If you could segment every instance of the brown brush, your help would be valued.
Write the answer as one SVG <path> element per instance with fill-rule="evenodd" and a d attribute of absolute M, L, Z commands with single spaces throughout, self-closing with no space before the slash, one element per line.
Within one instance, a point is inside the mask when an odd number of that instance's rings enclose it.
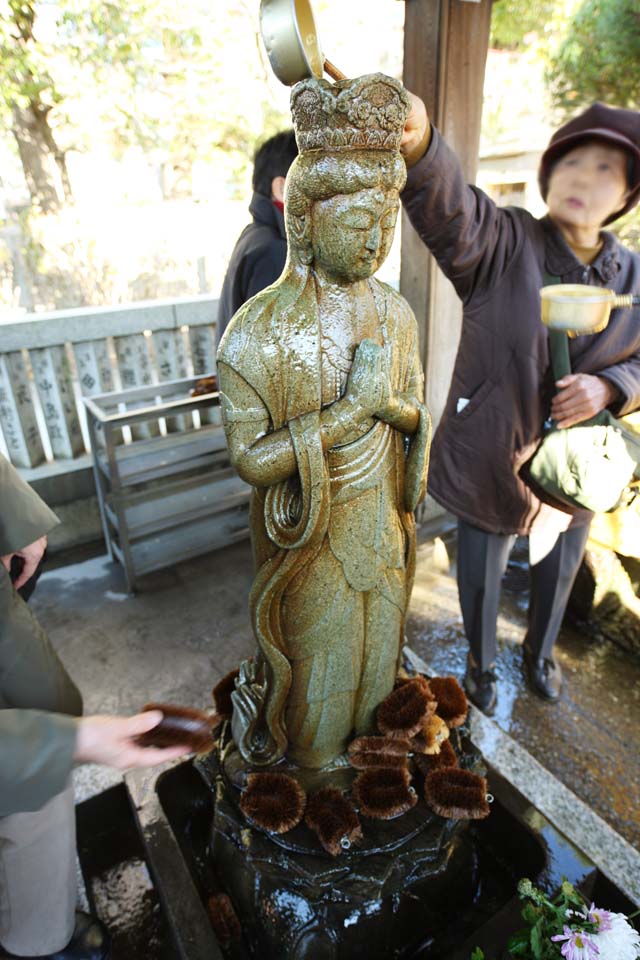
<path fill-rule="evenodd" d="M 190 391 L 190 396 L 196 397 L 218 391 L 218 382 L 216 376 L 208 376 L 198 379 Z"/>
<path fill-rule="evenodd" d="M 353 796 L 362 814 L 371 818 L 384 819 L 391 819 L 405 813 L 417 803 L 417 794 L 410 785 L 411 778 L 408 769 L 374 768 L 360 772 L 353 784 Z"/>
<path fill-rule="evenodd" d="M 364 769 L 372 767 L 394 767 L 401 768 L 407 766 L 408 758 L 408 753 L 411 748 L 409 740 L 405 739 L 374 736 L 370 737 L 362 736 L 352 741 L 348 748 L 348 759 L 350 764 L 357 769 Z"/>
<path fill-rule="evenodd" d="M 226 720 L 232 716 L 233 706 L 231 698 L 231 694 L 235 688 L 235 680 L 239 675 L 239 669 L 236 668 L 221 679 L 212 689 L 212 695 L 217 713 Z"/>
<path fill-rule="evenodd" d="M 443 743 L 449 738 L 450 733 L 447 724 L 436 714 L 432 714 L 427 720 L 420 731 L 411 741 L 411 746 L 414 753 L 420 753 L 430 755 L 439 753 Z"/>
<path fill-rule="evenodd" d="M 216 714 L 181 706 L 159 703 L 148 703 L 142 708 L 143 712 L 157 709 L 163 713 L 163 718 L 157 726 L 135 738 L 136 744 L 142 747 L 166 748 L 176 746 L 187 746 L 195 753 L 200 753 L 211 748 L 214 742 L 213 732 L 220 724 L 221 718 Z"/>
<path fill-rule="evenodd" d="M 284 833 L 294 828 L 301 820 L 305 809 L 306 795 L 299 783 L 292 777 L 282 773 L 257 773 L 248 775 L 246 788 L 242 794 L 240 801 L 241 809 L 247 819 L 257 826 L 274 833 Z"/>
<path fill-rule="evenodd" d="M 414 753 L 413 759 L 418 770 L 426 777 L 432 770 L 457 767 L 458 763 L 455 752 L 449 740 L 445 740 L 441 745 L 439 753 L 428 755 L 418 752 Z"/>
<path fill-rule="evenodd" d="M 429 691 L 430 691 L 430 682 L 428 678 L 422 674 L 409 674 L 405 669 L 401 668 L 396 675 L 395 688 L 402 686 L 407 683 L 411 682 L 419 684 Z"/>
<path fill-rule="evenodd" d="M 464 691 L 456 679 L 451 676 L 434 678 L 429 681 L 431 690 L 437 702 L 437 714 L 447 723 L 450 728 L 460 727 L 466 719 L 468 711 L 468 703 Z"/>
<path fill-rule="evenodd" d="M 486 779 L 462 768 L 445 768 L 433 771 L 425 777 L 424 794 L 427 803 L 438 815 L 451 819 L 481 819 L 489 815 L 490 809 L 487 799 L 487 784 Z"/>
<path fill-rule="evenodd" d="M 349 801 L 338 788 L 327 787 L 320 790 L 309 799 L 305 814 L 305 822 L 316 834 L 323 848 L 332 856 L 336 856 L 362 838 L 362 831 L 357 813 Z"/>
<path fill-rule="evenodd" d="M 388 737 L 409 738 L 418 733 L 429 715 L 435 711 L 436 705 L 435 699 L 430 691 L 428 683 L 424 678 L 420 677 L 408 681 L 397 687 L 378 707 L 376 717 L 379 730 Z"/>
<path fill-rule="evenodd" d="M 208 910 L 215 934 L 219 941 L 225 944 L 232 940 L 237 940 L 241 933 L 241 926 L 229 896 L 223 892 L 209 897 L 207 902 Z"/>

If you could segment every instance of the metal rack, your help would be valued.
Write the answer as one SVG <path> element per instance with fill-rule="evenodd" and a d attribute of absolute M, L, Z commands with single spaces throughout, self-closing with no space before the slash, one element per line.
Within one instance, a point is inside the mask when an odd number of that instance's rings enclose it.
<path fill-rule="evenodd" d="M 248 536 L 248 505 L 251 488 L 238 477 L 230 463 L 220 415 L 218 392 L 191 397 L 190 392 L 202 377 L 195 377 L 84 398 L 103 530 L 109 554 L 124 567 L 129 591 L 135 590 L 138 576 L 204 553 Z"/>

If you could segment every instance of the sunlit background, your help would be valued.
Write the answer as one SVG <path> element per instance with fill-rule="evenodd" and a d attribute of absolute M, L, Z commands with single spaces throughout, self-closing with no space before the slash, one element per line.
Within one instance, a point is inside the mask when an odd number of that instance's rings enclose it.
<path fill-rule="evenodd" d="M 259 35 L 258 0 L 203 3 L 199 0 L 111 0 L 29 0 L 21 5 L 0 0 L 0 319 L 15 319 L 28 311 L 117 303 L 219 290 L 234 240 L 247 221 L 252 155 L 258 141 L 289 125 L 288 91 L 272 74 Z M 622 30 L 636 0 L 545 0 L 533 5 L 520 0 L 500 0 L 495 4 L 492 40 L 486 71 L 479 183 L 501 203 L 521 203 L 538 215 L 544 210 L 536 188 L 536 163 L 553 127 L 575 103 L 596 98 L 571 77 L 571 63 L 582 54 L 567 42 L 579 34 L 576 18 L 587 7 L 609 10 Z M 314 10 L 325 55 L 349 76 L 380 70 L 401 79 L 404 3 L 383 0 L 315 0 Z M 25 159 L 18 150 L 19 111 L 35 101 L 41 105 L 58 152 Z M 610 69 L 620 78 L 601 98 L 628 106 L 639 105 L 637 69 L 631 79 L 623 57 L 618 53 Z M 39 163 L 49 186 L 49 202 L 39 201 L 25 179 L 25 163 Z M 380 276 L 397 285 L 399 270 L 399 237 Z M 637 240 L 637 226 L 627 227 L 628 239 Z"/>

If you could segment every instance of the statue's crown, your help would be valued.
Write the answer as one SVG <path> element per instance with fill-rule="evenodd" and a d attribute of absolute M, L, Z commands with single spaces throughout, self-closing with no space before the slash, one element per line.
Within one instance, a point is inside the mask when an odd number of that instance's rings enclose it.
<path fill-rule="evenodd" d="M 340 151 L 364 149 L 398 150 L 407 116 L 411 105 L 409 97 L 400 82 L 383 74 L 378 73 L 332 83 L 321 79 L 306 79 L 295 85 L 291 95 L 291 110 L 299 151 L 320 150 Z"/>

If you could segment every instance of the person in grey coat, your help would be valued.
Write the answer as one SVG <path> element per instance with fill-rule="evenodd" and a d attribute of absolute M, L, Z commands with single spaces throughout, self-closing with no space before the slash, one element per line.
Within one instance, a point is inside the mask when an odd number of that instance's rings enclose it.
<path fill-rule="evenodd" d="M 273 135 L 261 145 L 255 154 L 252 181 L 253 193 L 249 209 L 253 221 L 244 228 L 232 252 L 220 294 L 217 323 L 217 334 L 219 342 L 231 318 L 246 301 L 277 280 L 283 271 L 287 254 L 287 244 L 284 223 L 284 189 L 286 173 L 298 153 L 293 129 Z"/>
<path fill-rule="evenodd" d="M 423 102 L 414 97 L 402 147 L 410 170 L 402 200 L 413 225 L 464 303 L 462 331 L 447 403 L 432 446 L 429 491 L 436 500 L 458 517 L 458 588 L 466 635 L 470 646 L 464 685 L 471 699 L 488 714 L 494 710 L 497 696 L 494 664 L 500 583 L 517 534 L 529 535 L 531 586 L 527 632 L 523 647 L 524 670 L 533 690 L 548 701 L 560 697 L 561 670 L 552 652 L 588 536 L 591 514 L 578 510 L 568 512 L 556 502 L 543 502 L 527 482 L 526 466 L 540 442 L 545 421 L 551 416 L 561 429 L 580 423 L 607 407 L 618 418 L 640 407 L 640 321 L 630 308 L 615 310 L 605 331 L 570 340 L 571 374 L 553 384 L 547 330 L 541 323 L 539 289 L 550 282 L 592 284 L 623 293 L 640 292 L 640 259 L 603 228 L 633 207 L 640 197 L 640 113 L 597 103 L 556 131 L 541 159 L 538 182 L 549 213 L 538 220 L 519 207 L 499 208 L 480 189 L 466 183 L 456 156 L 429 121 Z"/>
<path fill-rule="evenodd" d="M 13 466 L 0 455 L 0 960 L 14 956 L 74 960 L 104 960 L 109 954 L 109 935 L 98 920 L 76 910 L 75 821 L 70 775 L 74 764 L 88 762 L 103 763 L 120 769 L 155 764 L 184 754 L 187 748 L 159 750 L 137 746 L 134 738 L 158 725 L 163 713 L 154 710 L 132 717 L 82 717 L 82 699 L 39 623 L 18 592 L 36 570 L 46 545 L 46 536 L 58 522 L 55 515 L 19 475 Z M 23 569 L 14 584 L 10 578 L 11 560 L 18 557 Z"/>

